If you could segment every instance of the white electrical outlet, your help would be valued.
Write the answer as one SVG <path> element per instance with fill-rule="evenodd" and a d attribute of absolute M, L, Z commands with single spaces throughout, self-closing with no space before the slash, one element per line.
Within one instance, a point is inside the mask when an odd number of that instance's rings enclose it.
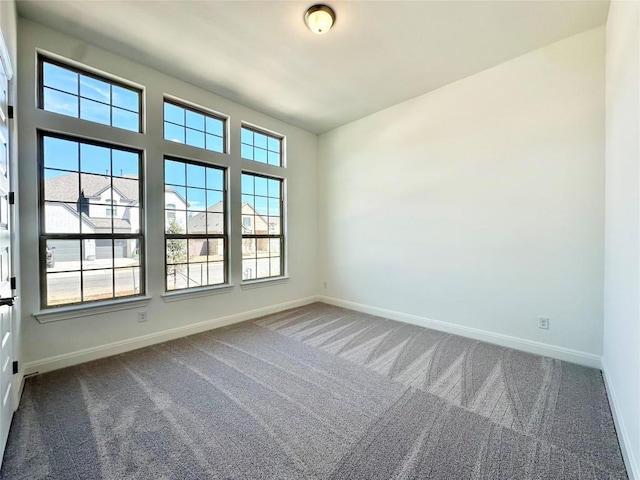
<path fill-rule="evenodd" d="M 148 320 L 146 311 L 143 311 L 138 313 L 138 322 L 145 322 Z"/>
<path fill-rule="evenodd" d="M 538 328 L 540 329 L 544 329 L 548 330 L 549 328 L 549 318 L 545 317 L 538 317 Z"/>

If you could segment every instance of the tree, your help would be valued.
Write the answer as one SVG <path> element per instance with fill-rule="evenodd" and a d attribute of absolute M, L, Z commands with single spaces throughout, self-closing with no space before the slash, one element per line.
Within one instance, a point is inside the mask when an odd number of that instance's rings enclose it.
<path fill-rule="evenodd" d="M 167 273 L 169 276 L 173 277 L 173 286 L 175 289 L 177 282 L 177 276 L 181 267 L 180 265 L 177 265 L 185 262 L 187 258 L 187 239 L 172 238 L 168 238 L 166 244 L 167 252 L 166 250 Z M 184 233 L 182 226 L 174 220 L 172 220 L 167 229 L 167 235 L 178 235 Z"/>

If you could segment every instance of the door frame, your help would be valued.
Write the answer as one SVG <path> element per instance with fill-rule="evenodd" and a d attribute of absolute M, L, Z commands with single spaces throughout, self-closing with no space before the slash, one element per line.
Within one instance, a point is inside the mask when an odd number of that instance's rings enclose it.
<path fill-rule="evenodd" d="M 9 184 L 11 192 L 15 192 L 16 201 L 9 206 L 9 218 L 11 234 L 10 276 L 18 278 L 20 257 L 19 256 L 19 230 L 17 199 L 18 172 L 17 151 L 17 138 L 15 121 L 16 105 L 17 96 L 14 91 L 14 79 L 15 71 L 12 64 L 9 50 L 1 26 L 0 28 L 0 61 L 7 77 L 7 105 L 13 107 L 14 116 L 7 118 L 8 135 L 7 142 L 9 147 L 8 152 Z M 15 302 L 13 307 L 12 320 L 13 361 L 18 361 L 19 369 L 18 373 L 13 375 L 12 382 L 12 408 L 15 413 L 18 408 L 23 386 L 23 370 L 19 362 L 20 342 L 19 328 L 21 323 L 21 316 L 20 299 L 17 293 L 18 285 L 16 285 L 16 290 L 14 290 Z"/>

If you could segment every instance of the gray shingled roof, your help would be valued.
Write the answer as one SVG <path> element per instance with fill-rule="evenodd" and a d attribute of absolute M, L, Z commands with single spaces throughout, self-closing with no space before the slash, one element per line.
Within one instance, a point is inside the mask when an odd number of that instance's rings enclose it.
<path fill-rule="evenodd" d="M 78 188 L 77 181 L 77 174 L 71 173 L 47 179 L 46 180 L 46 200 L 57 201 L 78 201 L 70 198 L 70 192 L 76 192 Z M 81 174 L 81 188 L 85 196 L 89 198 L 98 196 L 110 186 L 110 177 L 87 174 Z M 127 178 L 113 177 L 113 184 L 114 188 L 121 196 L 131 204 L 138 202 L 139 183 L 136 178 Z"/>
<path fill-rule="evenodd" d="M 96 233 L 111 233 L 111 218 L 92 218 L 91 222 L 95 225 Z M 131 233 L 131 226 L 129 221 L 117 218 L 113 218 L 114 233 Z M 106 232 L 102 232 L 103 229 Z"/>
<path fill-rule="evenodd" d="M 209 231 L 224 231 L 223 221 L 224 215 L 222 214 L 223 208 L 222 202 L 218 202 L 207 209 L 207 212 L 204 212 L 194 215 L 188 219 L 188 228 L 189 232 L 207 232 L 207 222 L 209 225 Z"/>

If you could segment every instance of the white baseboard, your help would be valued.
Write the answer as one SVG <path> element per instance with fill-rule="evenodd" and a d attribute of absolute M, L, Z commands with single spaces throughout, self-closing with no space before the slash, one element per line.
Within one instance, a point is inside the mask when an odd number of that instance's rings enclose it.
<path fill-rule="evenodd" d="M 601 369 L 601 357 L 598 355 L 520 338 L 496 333 L 485 330 L 463 326 L 419 316 L 366 305 L 326 296 L 317 296 L 318 301 L 345 308 L 386 318 L 471 338 L 527 352 L 550 357 L 590 367 Z"/>
<path fill-rule="evenodd" d="M 602 368 L 603 376 L 611 410 L 619 441 L 629 480 L 640 480 L 640 467 L 632 449 L 625 423 L 620 415 L 620 409 L 613 386 L 610 381 L 606 362 L 603 359 Z"/>
<path fill-rule="evenodd" d="M 399 321 L 480 340 L 536 354 L 543 355 L 595 368 L 601 368 L 601 357 L 588 353 L 483 330 L 454 324 L 419 316 L 371 306 L 327 296 L 311 296 L 301 299 L 265 307 L 159 332 L 37 360 L 24 365 L 23 375 L 28 375 L 50 371 L 110 356 L 197 333 L 237 323 L 254 318 L 309 304 L 317 301 Z"/>
<path fill-rule="evenodd" d="M 313 296 L 305 298 L 282 303 L 193 324 L 98 346 L 46 358 L 26 363 L 24 367 L 24 375 L 47 372 L 141 348 L 171 340 L 237 323 L 255 318 L 306 305 L 317 301 L 317 297 Z"/>

